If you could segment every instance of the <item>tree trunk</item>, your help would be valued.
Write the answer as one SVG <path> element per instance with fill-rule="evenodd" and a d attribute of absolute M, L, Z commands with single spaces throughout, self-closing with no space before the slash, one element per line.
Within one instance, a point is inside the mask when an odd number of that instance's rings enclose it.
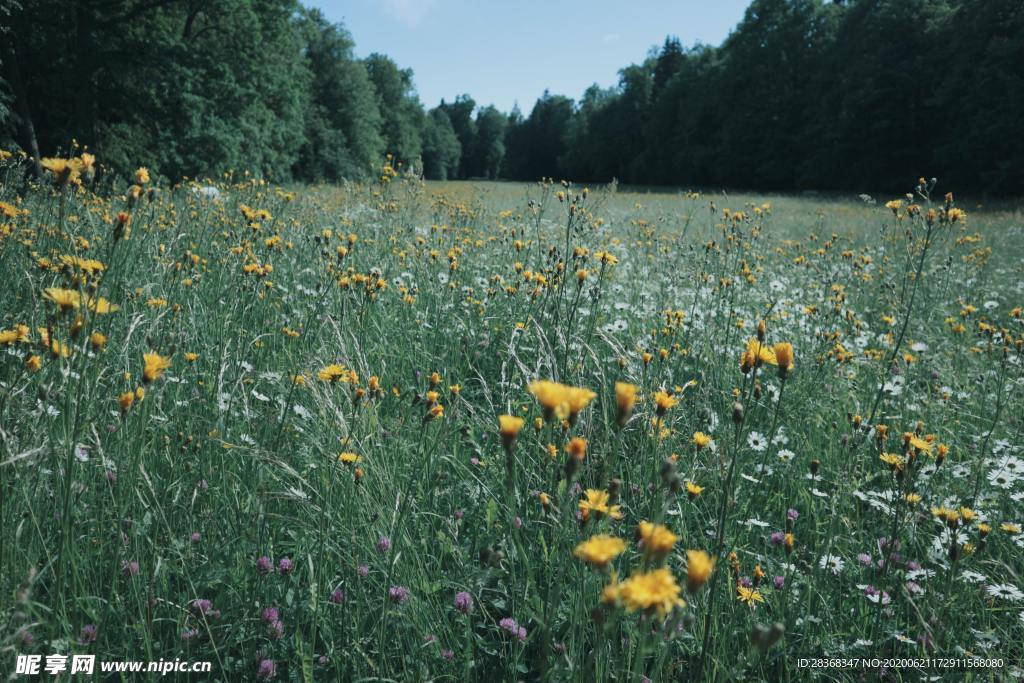
<path fill-rule="evenodd" d="M 14 35 L 3 41 L 3 63 L 5 72 L 15 100 L 15 115 L 17 120 L 19 142 L 31 158 L 36 177 L 42 177 L 39 148 L 27 95 L 22 78 L 15 46 Z"/>
<path fill-rule="evenodd" d="M 91 147 L 96 145 L 97 100 L 96 89 L 96 57 L 94 48 L 95 14 L 92 3 L 87 0 L 78 0 L 75 4 L 75 21 L 76 25 L 75 48 L 75 69 L 77 73 L 75 92 L 75 131 L 79 143 Z"/>

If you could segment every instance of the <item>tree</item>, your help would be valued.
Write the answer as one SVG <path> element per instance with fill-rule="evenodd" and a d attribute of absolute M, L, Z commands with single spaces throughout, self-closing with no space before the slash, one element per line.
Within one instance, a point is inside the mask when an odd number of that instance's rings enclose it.
<path fill-rule="evenodd" d="M 386 141 L 381 133 L 382 119 L 377 103 L 377 96 L 365 65 L 353 57 L 351 37 L 342 26 L 328 23 L 318 10 L 308 10 L 299 21 L 305 41 L 305 56 L 312 78 L 306 105 L 306 141 L 301 149 L 296 166 L 296 174 L 307 180 L 320 179 L 335 180 L 351 177 L 363 177 L 382 160 L 386 147 Z"/>
<path fill-rule="evenodd" d="M 439 107 L 430 111 L 424 118 L 424 126 L 422 134 L 423 146 L 423 168 L 424 174 L 428 179 L 445 180 L 456 177 L 462 153 L 461 145 L 445 110 Z"/>
<path fill-rule="evenodd" d="M 475 123 L 476 133 L 473 143 L 469 165 L 472 175 L 492 179 L 499 176 L 506 149 L 504 143 L 507 118 L 492 105 L 478 110 Z"/>
<path fill-rule="evenodd" d="M 472 114 L 476 107 L 475 101 L 468 95 L 460 95 L 454 102 L 449 104 L 442 101 L 439 106 L 447 115 L 454 131 L 460 143 L 462 152 L 457 177 L 462 178 L 469 178 L 473 171 L 471 150 L 475 148 L 476 126 Z"/>
<path fill-rule="evenodd" d="M 378 108 L 382 118 L 382 132 L 387 150 L 397 159 L 408 164 L 419 163 L 422 152 L 421 131 L 423 127 L 423 111 L 413 86 L 413 72 L 408 69 L 402 70 L 388 57 L 374 53 L 364 60 L 369 77 L 375 88 Z"/>

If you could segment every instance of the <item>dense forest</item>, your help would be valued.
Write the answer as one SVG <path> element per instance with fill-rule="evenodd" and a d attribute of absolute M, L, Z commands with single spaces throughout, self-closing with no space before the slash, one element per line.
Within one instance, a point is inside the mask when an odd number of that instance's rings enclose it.
<path fill-rule="evenodd" d="M 900 190 L 920 175 L 940 175 L 946 186 L 979 193 L 1019 194 L 1024 181 L 1024 4 L 1019 0 L 755 0 L 721 46 L 684 46 L 670 36 L 641 62 L 623 67 L 614 88 L 590 87 L 577 102 L 564 95 L 545 93 L 526 114 L 479 106 L 468 94 L 428 110 L 417 96 L 412 72 L 379 53 L 357 59 L 351 34 L 318 11 L 287 0 L 0 0 L 0 146 L 21 148 L 34 158 L 66 152 L 74 142 L 90 147 L 111 170 L 122 171 L 142 165 L 171 178 L 205 176 L 243 169 L 280 181 L 333 181 L 370 175 L 386 153 L 430 178 L 564 178 L 644 184 L 788 190 Z"/>

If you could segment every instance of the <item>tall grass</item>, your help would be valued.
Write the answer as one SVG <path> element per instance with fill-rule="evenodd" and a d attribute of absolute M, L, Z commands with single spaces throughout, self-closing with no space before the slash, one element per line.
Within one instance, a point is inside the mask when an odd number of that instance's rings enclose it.
<path fill-rule="evenodd" d="M 287 190 L 246 178 L 164 187 L 140 174 L 135 185 L 93 188 L 80 160 L 16 197 L 22 170 L 11 158 L 3 166 L 0 323 L 0 550 L 4 667 L 19 653 L 91 652 L 104 658 L 213 660 L 215 679 L 342 680 L 803 680 L 798 658 L 832 656 L 1003 658 L 1000 675 L 1020 675 L 1024 601 L 1020 502 L 1024 492 L 1020 226 L 1012 213 L 962 210 L 927 182 L 889 204 L 632 193 L 559 184 L 469 186 L 426 185 L 384 166 L 378 183 Z"/>

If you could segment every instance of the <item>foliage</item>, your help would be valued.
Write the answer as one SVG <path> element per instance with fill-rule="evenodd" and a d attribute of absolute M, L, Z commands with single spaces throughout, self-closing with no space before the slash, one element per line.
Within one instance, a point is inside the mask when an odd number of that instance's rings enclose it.
<path fill-rule="evenodd" d="M 15 142 L 30 155 L 44 156 L 73 151 L 73 142 L 97 152 L 110 170 L 125 175 L 139 162 L 170 178 L 219 175 L 228 169 L 277 180 L 336 181 L 371 177 L 383 153 L 435 179 L 568 177 L 596 182 L 783 190 L 899 191 L 926 169 L 968 193 L 1013 194 L 1024 184 L 1024 74 L 1024 5 L 1014 0 L 848 0 L 753 0 L 739 23 L 720 46 L 685 46 L 671 35 L 640 62 L 624 66 L 613 88 L 590 87 L 577 102 L 546 91 L 525 116 L 479 105 L 468 93 L 427 110 L 417 97 L 412 71 L 377 53 L 359 60 L 348 30 L 294 0 L 105 0 L 0 2 L 0 140 Z"/>

